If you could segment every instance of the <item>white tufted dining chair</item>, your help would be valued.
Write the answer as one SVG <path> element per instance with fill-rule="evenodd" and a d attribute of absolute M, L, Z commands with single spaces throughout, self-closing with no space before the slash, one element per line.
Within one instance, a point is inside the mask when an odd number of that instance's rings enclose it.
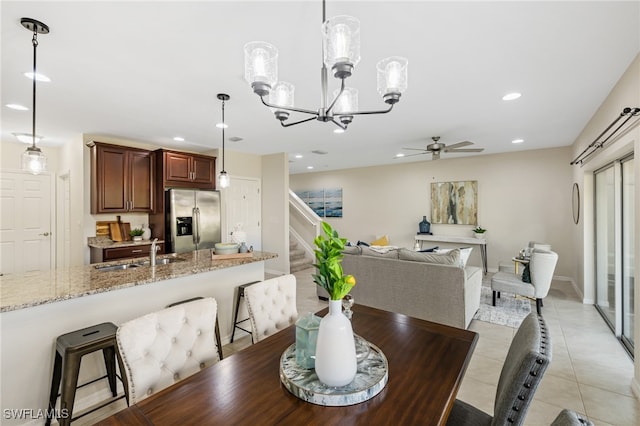
<path fill-rule="evenodd" d="M 116 335 L 119 352 L 123 360 L 129 391 L 129 403 L 134 404 L 218 361 L 219 357 L 215 332 L 217 316 L 217 304 L 215 299 L 209 297 L 184 303 L 145 315 L 122 324 L 118 329 Z"/>
<path fill-rule="evenodd" d="M 287 327 L 295 322 L 298 316 L 296 305 L 296 280 L 294 275 L 289 274 L 260 282 L 244 288 L 244 295 L 246 302 L 253 331 L 252 335 L 253 343 L 256 343 L 265 338 Z"/>

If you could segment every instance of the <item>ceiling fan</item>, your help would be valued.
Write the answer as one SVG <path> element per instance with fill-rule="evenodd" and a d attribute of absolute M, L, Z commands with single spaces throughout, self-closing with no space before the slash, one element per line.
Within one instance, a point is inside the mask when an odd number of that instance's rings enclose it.
<path fill-rule="evenodd" d="M 424 152 L 403 156 L 406 157 L 431 153 L 433 161 L 439 159 L 441 152 L 448 153 L 482 152 L 485 148 L 470 148 L 460 149 L 463 147 L 473 145 L 473 142 L 468 141 L 464 141 L 449 145 L 439 142 L 440 138 L 439 136 L 432 137 L 433 143 L 427 145 L 426 149 L 414 148 L 402 148 L 408 150 L 418 150 Z M 399 159 L 403 157 L 395 157 Z"/>

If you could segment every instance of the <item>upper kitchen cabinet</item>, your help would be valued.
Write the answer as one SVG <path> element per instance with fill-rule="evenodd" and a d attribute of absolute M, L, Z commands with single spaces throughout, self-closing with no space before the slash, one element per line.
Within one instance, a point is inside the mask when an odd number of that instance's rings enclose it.
<path fill-rule="evenodd" d="M 216 158 L 202 155 L 179 152 L 164 150 L 155 151 L 162 154 L 162 164 L 163 186 L 168 187 L 196 188 L 207 189 L 215 189 L 215 164 Z"/>
<path fill-rule="evenodd" d="M 150 213 L 154 212 L 155 170 L 155 153 L 150 151 L 98 142 L 92 142 L 87 145 L 91 148 L 91 214 L 108 213 L 120 213 L 129 212 Z"/>

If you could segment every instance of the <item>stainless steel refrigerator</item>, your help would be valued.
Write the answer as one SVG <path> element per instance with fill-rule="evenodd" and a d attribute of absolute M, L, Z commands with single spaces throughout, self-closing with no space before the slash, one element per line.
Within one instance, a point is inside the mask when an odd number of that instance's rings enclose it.
<path fill-rule="evenodd" d="M 216 243 L 221 242 L 221 215 L 220 192 L 211 190 L 171 189 L 166 192 L 167 201 L 166 224 L 167 234 L 166 239 L 169 252 L 183 253 L 201 249 L 213 248 Z"/>

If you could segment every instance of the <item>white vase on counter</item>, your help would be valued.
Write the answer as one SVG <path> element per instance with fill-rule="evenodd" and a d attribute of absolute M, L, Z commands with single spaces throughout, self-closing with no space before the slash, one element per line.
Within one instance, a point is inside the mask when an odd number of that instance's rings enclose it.
<path fill-rule="evenodd" d="M 150 228 L 146 225 L 143 225 L 142 228 L 143 232 L 142 237 L 143 240 L 150 240 L 151 236 L 151 232 Z"/>

